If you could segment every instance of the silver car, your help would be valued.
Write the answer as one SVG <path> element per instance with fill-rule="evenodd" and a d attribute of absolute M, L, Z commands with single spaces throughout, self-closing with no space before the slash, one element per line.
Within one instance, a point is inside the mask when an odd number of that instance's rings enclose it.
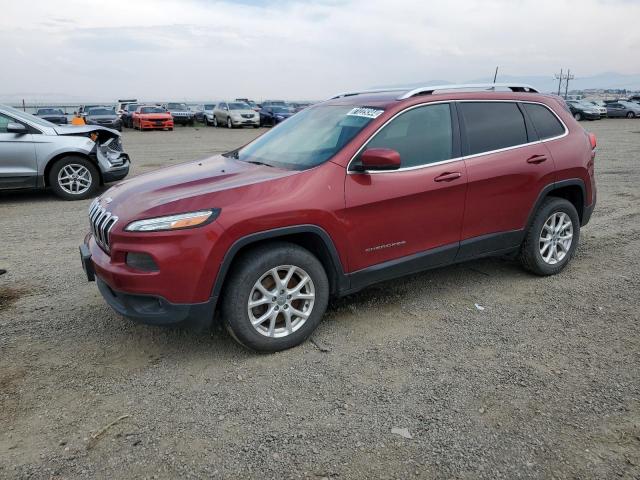
<path fill-rule="evenodd" d="M 130 166 L 129 156 L 123 151 L 120 135 L 117 131 L 96 125 L 74 126 L 59 126 L 35 116 L 7 106 L 0 105 L 0 190 L 50 188 L 63 199 L 74 200 L 89 198 L 94 195 L 100 184 L 121 180 L 128 174 Z"/>
<path fill-rule="evenodd" d="M 213 126 L 225 126 L 228 128 L 232 128 L 246 126 L 252 126 L 259 129 L 260 123 L 260 115 L 247 104 L 240 102 L 219 102 L 216 106 L 213 112 Z"/>

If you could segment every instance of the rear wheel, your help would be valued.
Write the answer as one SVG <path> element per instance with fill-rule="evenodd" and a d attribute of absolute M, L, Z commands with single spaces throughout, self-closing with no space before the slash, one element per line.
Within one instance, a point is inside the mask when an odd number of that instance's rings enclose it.
<path fill-rule="evenodd" d="M 574 119 L 578 121 L 581 121 L 582 119 L 582 115 L 578 112 L 577 111 L 574 115 Z"/>
<path fill-rule="evenodd" d="M 100 181 L 99 173 L 97 167 L 89 160 L 83 157 L 67 156 L 57 161 L 52 167 L 49 173 L 49 184 L 55 193 L 60 197 L 66 200 L 79 200 L 89 198 L 93 196 L 98 188 Z"/>
<path fill-rule="evenodd" d="M 329 283 L 323 267 L 317 258 L 308 251 L 294 244 L 281 242 L 264 245 L 244 254 L 236 264 L 226 284 L 222 307 L 223 319 L 230 334 L 241 344 L 250 349 L 263 352 L 275 352 L 293 347 L 303 342 L 318 326 L 326 309 L 329 295 Z"/>
<path fill-rule="evenodd" d="M 565 199 L 554 197 L 548 197 L 539 208 L 527 232 L 521 248 L 520 259 L 524 268 L 538 275 L 545 276 L 559 273 L 570 261 L 577 247 L 580 233 L 580 222 L 578 214 L 574 205 Z"/>

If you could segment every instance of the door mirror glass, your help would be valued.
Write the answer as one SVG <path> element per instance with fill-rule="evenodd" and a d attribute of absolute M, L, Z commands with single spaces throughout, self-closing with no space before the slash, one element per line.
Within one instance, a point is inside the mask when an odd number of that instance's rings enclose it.
<path fill-rule="evenodd" d="M 363 171 L 374 171 L 397 170 L 401 165 L 401 158 L 399 153 L 394 150 L 386 148 L 372 148 L 365 150 L 360 159 Z"/>
<path fill-rule="evenodd" d="M 28 130 L 26 126 L 22 124 L 14 122 L 13 122 L 6 124 L 6 131 L 9 133 L 20 134 L 24 134 L 28 133 Z"/>

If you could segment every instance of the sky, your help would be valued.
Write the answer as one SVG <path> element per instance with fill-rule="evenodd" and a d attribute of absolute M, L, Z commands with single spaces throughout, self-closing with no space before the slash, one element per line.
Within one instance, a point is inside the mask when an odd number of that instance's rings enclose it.
<path fill-rule="evenodd" d="M 562 67 L 570 67 L 578 77 L 605 72 L 640 75 L 640 0 L 392 0 L 237 0 L 111 0 L 90 2 L 85 0 L 4 0 L 0 17 L 0 96 L 26 97 L 29 101 L 81 98 L 101 99 L 134 98 L 145 100 L 202 100 L 243 97 L 261 100 L 268 98 L 299 99 L 322 99 L 346 90 L 412 83 L 438 79 L 460 81 L 491 76 L 497 64 L 502 74 L 551 76 Z"/>

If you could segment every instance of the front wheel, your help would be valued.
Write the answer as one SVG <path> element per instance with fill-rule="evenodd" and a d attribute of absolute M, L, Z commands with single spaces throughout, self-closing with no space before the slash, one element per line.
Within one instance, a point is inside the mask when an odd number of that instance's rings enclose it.
<path fill-rule="evenodd" d="M 228 331 L 242 345 L 253 350 L 263 352 L 274 352 L 297 346 L 310 336 L 320 322 L 327 306 L 329 294 L 329 285 L 326 273 L 320 261 L 307 250 L 294 244 L 283 242 L 274 242 L 256 248 L 243 255 L 236 264 L 226 283 L 222 306 L 222 315 Z"/>
<path fill-rule="evenodd" d="M 574 119 L 577 121 L 581 121 L 582 119 L 582 115 L 579 113 L 575 113 L 574 115 Z"/>
<path fill-rule="evenodd" d="M 627 118 L 631 119 L 635 117 L 635 116 L 634 112 L 628 112 L 626 116 Z"/>
<path fill-rule="evenodd" d="M 233 127 L 232 121 L 231 120 L 229 116 L 227 119 L 227 128 L 232 129 Z"/>
<path fill-rule="evenodd" d="M 578 214 L 573 204 L 565 199 L 554 197 L 548 197 L 539 208 L 527 232 L 521 248 L 520 259 L 524 268 L 538 275 L 545 276 L 559 273 L 570 261 L 577 247 L 580 234 L 580 222 Z"/>
<path fill-rule="evenodd" d="M 99 173 L 97 167 L 89 160 L 83 157 L 67 156 L 57 161 L 52 167 L 49 173 L 49 184 L 57 196 L 67 200 L 79 200 L 89 198 L 93 196 L 98 188 L 100 181 Z"/>
<path fill-rule="evenodd" d="M 218 127 L 218 123 L 217 118 L 215 115 L 213 118 L 213 125 L 214 127 Z"/>

